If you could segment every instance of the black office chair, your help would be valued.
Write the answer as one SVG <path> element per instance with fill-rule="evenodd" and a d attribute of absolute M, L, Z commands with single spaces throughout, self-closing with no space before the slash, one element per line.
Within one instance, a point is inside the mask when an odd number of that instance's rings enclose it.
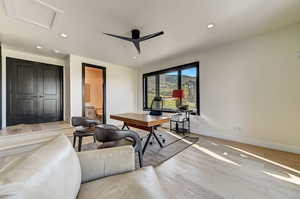
<path fill-rule="evenodd" d="M 140 167 L 143 167 L 142 145 L 141 139 L 137 133 L 131 130 L 121 130 L 117 127 L 113 125 L 106 124 L 96 125 L 96 137 L 97 141 L 104 143 L 102 144 L 97 148 L 99 149 L 103 148 L 107 148 L 126 145 L 132 145 L 134 149 L 138 154 Z"/>
<path fill-rule="evenodd" d="M 158 96 L 154 97 L 154 98 L 151 103 L 150 109 L 150 113 L 148 114 L 153 115 L 160 116 L 162 115 L 163 105 L 163 98 Z"/>
<path fill-rule="evenodd" d="M 150 110 L 150 111 L 149 115 L 160 116 L 162 115 L 163 108 L 164 102 L 162 97 L 158 96 L 154 97 L 154 98 L 151 103 Z M 164 144 L 166 140 L 165 140 L 161 134 L 158 134 L 159 138 L 161 139 Z M 149 143 L 151 145 L 153 144 L 154 138 L 153 136 L 152 139 Z M 157 130 L 156 127 L 155 130 Z"/>

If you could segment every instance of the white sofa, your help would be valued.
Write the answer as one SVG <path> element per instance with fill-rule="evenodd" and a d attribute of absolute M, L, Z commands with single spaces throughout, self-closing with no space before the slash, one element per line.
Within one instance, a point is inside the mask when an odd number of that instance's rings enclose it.
<path fill-rule="evenodd" d="M 3 199 L 98 199 L 158 199 L 170 198 L 161 186 L 154 170 L 152 167 L 146 167 L 141 169 L 135 170 L 134 152 L 132 146 L 127 146 L 91 151 L 82 152 L 76 153 L 72 147 L 67 137 L 63 135 L 60 135 L 32 152 L 15 160 L 0 170 L 0 198 Z"/>

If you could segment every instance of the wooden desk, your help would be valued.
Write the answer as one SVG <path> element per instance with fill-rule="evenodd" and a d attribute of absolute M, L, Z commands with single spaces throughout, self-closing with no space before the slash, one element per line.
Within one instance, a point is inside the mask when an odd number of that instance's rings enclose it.
<path fill-rule="evenodd" d="M 170 117 L 158 116 L 152 116 L 147 114 L 131 113 L 125 113 L 123 114 L 110 115 L 110 118 L 116 120 L 123 121 L 124 125 L 123 125 L 122 129 L 132 127 L 148 131 L 150 132 L 148 136 L 147 137 L 146 142 L 143 148 L 142 153 L 144 153 L 146 149 L 150 139 L 153 135 L 159 144 L 161 148 L 164 148 L 162 144 L 155 133 L 155 128 L 164 123 L 166 123 L 170 121 Z"/>

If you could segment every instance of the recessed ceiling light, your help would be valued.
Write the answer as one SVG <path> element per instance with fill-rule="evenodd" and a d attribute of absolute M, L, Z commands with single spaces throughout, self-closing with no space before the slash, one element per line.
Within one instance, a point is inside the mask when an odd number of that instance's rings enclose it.
<path fill-rule="evenodd" d="M 138 58 L 134 56 L 135 57 L 131 57 L 134 59 Z"/>
<path fill-rule="evenodd" d="M 61 33 L 60 36 L 64 38 L 67 38 L 69 36 L 67 34 L 63 33 Z"/>
<path fill-rule="evenodd" d="M 215 27 L 215 25 L 211 23 L 212 24 L 208 24 L 207 28 L 210 29 Z"/>
<path fill-rule="evenodd" d="M 38 49 L 42 49 L 43 47 L 41 45 L 37 45 L 36 48 Z"/>
<path fill-rule="evenodd" d="M 60 51 L 58 50 L 53 50 L 54 53 L 60 53 Z"/>

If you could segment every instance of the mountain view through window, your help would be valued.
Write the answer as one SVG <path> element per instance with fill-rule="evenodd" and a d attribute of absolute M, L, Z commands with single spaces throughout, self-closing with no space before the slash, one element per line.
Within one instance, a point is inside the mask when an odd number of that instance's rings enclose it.
<path fill-rule="evenodd" d="M 173 111 L 177 110 L 176 103 L 177 99 L 172 97 L 173 91 L 175 90 L 182 89 L 184 92 L 184 97 L 182 100 L 182 105 L 188 105 L 188 109 L 193 111 L 195 113 L 199 113 L 199 70 L 198 63 L 192 63 L 180 67 L 176 67 L 168 69 L 161 71 L 153 72 L 148 74 L 144 74 L 144 79 L 145 85 L 144 90 L 144 94 L 146 101 L 144 101 L 144 109 L 150 109 L 152 101 L 155 96 L 159 96 L 163 98 L 165 111 Z"/>

